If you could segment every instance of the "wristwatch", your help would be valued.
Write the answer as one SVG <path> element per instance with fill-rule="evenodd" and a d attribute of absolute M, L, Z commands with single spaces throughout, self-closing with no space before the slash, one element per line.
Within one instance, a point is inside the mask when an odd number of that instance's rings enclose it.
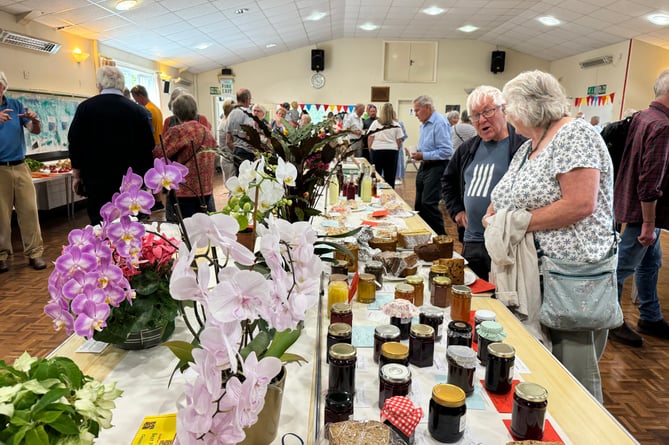
<path fill-rule="evenodd" d="M 319 72 L 316 73 L 311 76 L 311 84 L 313 88 L 319 89 L 323 87 L 325 83 L 325 78 L 323 74 Z"/>

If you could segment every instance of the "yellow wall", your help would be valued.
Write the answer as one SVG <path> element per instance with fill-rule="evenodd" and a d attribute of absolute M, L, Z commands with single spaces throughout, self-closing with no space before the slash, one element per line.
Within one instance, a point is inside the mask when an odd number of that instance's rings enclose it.
<path fill-rule="evenodd" d="M 653 84 L 661 72 L 669 68 L 669 51 L 634 39 L 632 47 L 629 74 L 624 109 L 633 108 L 638 110 L 647 108 L 650 102 L 654 99 Z"/>

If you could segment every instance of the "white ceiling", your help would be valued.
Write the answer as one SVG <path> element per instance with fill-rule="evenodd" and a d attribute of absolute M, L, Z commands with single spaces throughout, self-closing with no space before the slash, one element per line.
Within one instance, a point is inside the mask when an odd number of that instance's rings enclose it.
<path fill-rule="evenodd" d="M 130 11 L 117 11 L 114 7 L 118 0 L 0 0 L 0 10 L 18 16 L 35 11 L 29 16 L 35 21 L 53 28 L 99 41 L 106 45 L 196 73 L 219 68 L 281 52 L 340 38 L 368 38 L 418 40 L 460 38 L 481 40 L 498 46 L 500 50 L 511 49 L 548 60 L 558 59 L 634 38 L 669 50 L 669 26 L 652 25 L 644 16 L 660 12 L 669 13 L 669 0 L 234 0 L 139 0 L 139 5 Z M 548 27 L 539 23 L 535 18 L 550 14 L 563 22 L 560 26 Z M 442 7 L 446 12 L 436 16 L 425 15 L 421 10 L 431 6 Z M 475 25 L 480 29 L 469 34 L 456 30 L 463 25 Z M 375 31 L 364 31 L 358 27 L 367 22 L 379 25 Z M 320 21 L 306 19 L 314 12 L 326 13 Z M 245 14 L 235 14 L 238 8 L 249 8 Z M 196 49 L 200 45 L 210 45 L 203 49 Z"/>

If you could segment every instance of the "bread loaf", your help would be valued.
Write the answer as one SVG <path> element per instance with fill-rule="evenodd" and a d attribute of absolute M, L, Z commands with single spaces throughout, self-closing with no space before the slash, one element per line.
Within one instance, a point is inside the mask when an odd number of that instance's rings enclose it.
<path fill-rule="evenodd" d="M 372 238 L 369 242 L 370 247 L 379 249 L 382 251 L 396 251 L 397 243 L 397 239 L 379 238 Z"/>
<path fill-rule="evenodd" d="M 453 239 L 445 235 L 439 235 L 432 240 L 432 242 L 414 247 L 414 251 L 421 260 L 428 261 L 434 261 L 440 258 L 451 258 L 453 254 Z"/>
<path fill-rule="evenodd" d="M 329 424 L 329 445 L 349 445 L 354 444 L 377 445 L 388 445 L 390 442 L 390 428 L 378 421 L 347 421 Z"/>
<path fill-rule="evenodd" d="M 432 237 L 432 233 L 428 231 L 400 231 L 398 234 L 398 243 L 400 247 L 408 249 L 412 249 L 417 246 L 421 244 L 425 244 L 429 242 Z"/>
<path fill-rule="evenodd" d="M 439 258 L 435 263 L 446 267 L 448 276 L 450 277 L 453 285 L 464 285 L 464 268 L 465 266 L 463 258 Z"/>

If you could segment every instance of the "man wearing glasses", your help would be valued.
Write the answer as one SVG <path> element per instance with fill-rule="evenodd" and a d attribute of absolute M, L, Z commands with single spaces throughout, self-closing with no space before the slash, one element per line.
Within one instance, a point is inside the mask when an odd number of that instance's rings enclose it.
<path fill-rule="evenodd" d="M 506 122 L 504 111 L 504 99 L 500 90 L 490 86 L 479 86 L 468 96 L 467 107 L 471 121 L 477 132 L 476 136 L 464 142 L 453 155 L 441 178 L 442 192 L 442 199 L 451 218 L 456 222 L 463 245 L 462 255 L 468 260 L 470 268 L 481 278 L 487 279 L 490 271 L 490 258 L 484 244 L 484 230 L 482 219 L 490 202 L 490 193 L 507 170 L 512 157 L 526 138 L 516 133 L 514 128 Z"/>

